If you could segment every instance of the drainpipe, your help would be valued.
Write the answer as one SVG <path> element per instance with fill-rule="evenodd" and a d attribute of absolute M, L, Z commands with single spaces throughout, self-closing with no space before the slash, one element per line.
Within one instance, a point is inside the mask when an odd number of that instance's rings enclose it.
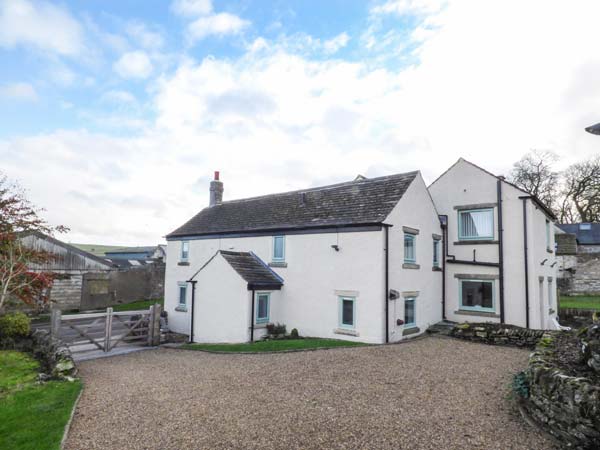
<path fill-rule="evenodd" d="M 528 258 L 528 243 L 527 222 L 527 218 L 526 199 L 524 198 L 522 199 L 523 205 L 523 218 L 524 240 L 524 257 L 525 279 L 525 295 L 526 317 L 526 328 L 529 328 L 529 295 Z"/>
<path fill-rule="evenodd" d="M 255 291 L 256 290 L 252 289 L 252 293 L 251 312 L 251 321 L 250 328 L 251 332 L 250 341 L 251 343 L 254 342 L 254 326 L 255 296 Z"/>
<path fill-rule="evenodd" d="M 442 264 L 442 319 L 446 320 L 446 263 L 446 257 L 448 249 L 447 238 L 448 216 L 446 215 L 444 220 L 442 220 L 442 256 L 441 254 Z"/>
<path fill-rule="evenodd" d="M 385 245 L 384 249 L 385 253 L 385 310 L 385 343 L 389 343 L 389 226 L 385 225 L 384 224 Z"/>
<path fill-rule="evenodd" d="M 191 318 L 190 323 L 191 321 L 190 327 L 191 325 L 190 336 L 190 343 L 194 342 L 194 318 L 195 296 L 195 290 L 197 281 L 193 280 L 188 280 L 188 283 L 191 283 L 192 287 L 191 308 Z"/>
<path fill-rule="evenodd" d="M 502 190 L 502 185 L 503 181 L 500 177 L 497 182 L 497 193 L 498 215 L 498 234 L 499 256 L 499 281 L 500 303 L 500 322 L 505 324 L 504 299 L 504 272 L 503 249 L 503 223 Z"/>

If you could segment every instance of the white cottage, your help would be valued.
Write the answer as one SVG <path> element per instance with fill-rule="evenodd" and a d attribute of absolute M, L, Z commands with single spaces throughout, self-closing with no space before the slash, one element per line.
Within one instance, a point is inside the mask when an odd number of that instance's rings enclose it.
<path fill-rule="evenodd" d="M 172 330 L 189 335 L 194 342 L 243 342 L 261 338 L 267 323 L 281 322 L 307 336 L 339 338 L 374 343 L 393 342 L 418 335 L 442 319 L 457 321 L 496 322 L 539 328 L 557 328 L 555 287 L 556 271 L 552 225 L 554 217 L 540 201 L 501 179 L 461 159 L 427 189 L 419 171 L 369 179 L 360 177 L 351 182 L 240 200 L 222 201 L 223 187 L 217 172 L 210 188 L 210 205 L 168 236 L 165 301 Z"/>
<path fill-rule="evenodd" d="M 557 320 L 557 264 L 554 239 L 554 215 L 541 201 L 512 184 L 461 158 L 428 187 L 438 212 L 443 219 L 447 244 L 445 278 L 444 318 L 453 321 L 497 322 L 538 329 L 554 329 L 559 327 Z"/>
<path fill-rule="evenodd" d="M 165 308 L 169 314 L 169 324 L 174 331 L 189 334 L 195 342 L 241 342 L 259 338 L 268 322 L 285 323 L 289 329 L 297 328 L 302 335 L 348 339 L 376 343 L 395 341 L 422 333 L 431 325 L 441 320 L 442 279 L 441 228 L 437 213 L 420 172 L 401 174 L 240 200 L 222 201 L 223 186 L 216 173 L 211 185 L 211 204 L 185 224 L 167 236 L 168 245 L 165 291 Z"/>

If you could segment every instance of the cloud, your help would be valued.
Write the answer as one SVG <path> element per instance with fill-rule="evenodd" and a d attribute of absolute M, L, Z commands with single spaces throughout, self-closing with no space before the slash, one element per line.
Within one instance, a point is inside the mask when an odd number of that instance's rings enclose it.
<path fill-rule="evenodd" d="M 0 97 L 8 98 L 12 99 L 28 101 L 36 101 L 38 98 L 37 94 L 34 88 L 31 84 L 23 82 L 16 82 L 18 83 L 7 84 L 0 86 Z"/>
<path fill-rule="evenodd" d="M 395 14 L 399 15 L 418 14 L 430 14 L 438 11 L 448 2 L 440 0 L 388 0 L 383 3 L 373 6 L 370 11 L 373 14 Z"/>
<path fill-rule="evenodd" d="M 147 25 L 139 21 L 132 21 L 126 27 L 126 33 L 132 38 L 141 46 L 148 49 L 160 49 L 164 44 L 164 38 L 160 32 L 151 30 Z"/>
<path fill-rule="evenodd" d="M 84 38 L 82 27 L 79 23 L 65 8 L 41 1 L 33 3 L 26 0 L 0 0 L 0 46 L 11 49 L 21 45 L 68 56 L 75 56 L 81 54 L 84 48 L 83 42 Z"/>
<path fill-rule="evenodd" d="M 137 103 L 136 98 L 129 92 L 121 90 L 112 90 L 105 92 L 100 99 L 104 102 L 120 104 L 133 104 Z"/>
<path fill-rule="evenodd" d="M 126 78 L 145 79 L 151 74 L 153 67 L 149 57 L 144 51 L 141 51 L 136 51 L 128 52 L 122 55 L 119 60 L 114 63 L 113 68 L 121 77 Z"/>
<path fill-rule="evenodd" d="M 0 159 L 7 174 L 22 181 L 36 204 L 47 208 L 50 221 L 72 226 L 71 240 L 129 244 L 152 244 L 208 204 L 208 184 L 212 170 L 222 170 L 226 200 L 351 179 L 358 173 L 374 176 L 419 169 L 430 182 L 461 155 L 496 173 L 506 173 L 514 162 L 532 148 L 550 149 L 562 155 L 562 166 L 598 153 L 599 138 L 583 132 L 583 127 L 599 121 L 600 90 L 596 79 L 600 64 L 595 47 L 600 37 L 600 4 L 594 1 L 566 5 L 556 2 L 485 2 L 475 1 L 450 2 L 443 10 L 421 15 L 418 22 L 436 33 L 417 33 L 415 48 L 394 49 L 396 23 L 380 27 L 373 38 L 394 43 L 372 49 L 353 61 L 323 57 L 323 41 L 300 39 L 313 53 L 258 37 L 242 56 L 206 57 L 202 60 L 182 59 L 174 70 L 160 75 L 147 101 L 155 114 L 136 128 L 122 130 L 126 115 L 114 110 L 106 120 L 107 133 L 91 133 L 84 130 L 62 131 L 0 140 Z M 378 58 L 414 52 L 416 47 L 419 55 L 403 66 L 381 65 Z M 407 27 L 405 45 L 416 28 Z M 85 197 L 69 195 L 76 187 Z M 128 95 L 114 94 L 114 100 Z"/>
<path fill-rule="evenodd" d="M 171 5 L 171 11 L 178 15 L 187 16 L 192 16 L 207 15 L 212 12 L 212 0 L 175 0 Z"/>
<path fill-rule="evenodd" d="M 329 40 L 326 40 L 323 44 L 324 51 L 329 54 L 334 54 L 340 49 L 346 46 L 350 39 L 349 35 L 345 32 L 343 32 Z"/>
<path fill-rule="evenodd" d="M 201 40 L 211 35 L 220 36 L 239 34 L 244 29 L 250 25 L 250 22 L 227 12 L 200 17 L 189 24 L 187 30 L 187 35 L 191 42 Z"/>

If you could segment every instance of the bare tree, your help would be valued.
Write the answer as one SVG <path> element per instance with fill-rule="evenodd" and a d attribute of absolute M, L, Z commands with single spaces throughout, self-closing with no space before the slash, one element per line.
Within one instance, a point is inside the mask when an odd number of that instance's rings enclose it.
<path fill-rule="evenodd" d="M 564 185 L 562 193 L 563 199 L 561 206 L 560 215 L 561 221 L 566 222 L 600 222 L 600 156 L 596 156 L 582 162 L 571 165 L 564 173 Z"/>
<path fill-rule="evenodd" d="M 517 162 L 513 166 L 513 168 L 509 174 L 509 181 L 538 198 L 548 206 L 552 210 L 557 210 L 557 200 L 559 189 L 560 172 L 553 170 L 553 166 L 559 159 L 557 155 L 550 151 L 545 151 L 533 150 L 524 156 Z"/>

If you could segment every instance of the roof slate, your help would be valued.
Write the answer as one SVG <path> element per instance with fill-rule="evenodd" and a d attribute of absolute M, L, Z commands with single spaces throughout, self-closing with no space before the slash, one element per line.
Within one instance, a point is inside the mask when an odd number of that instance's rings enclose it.
<path fill-rule="evenodd" d="M 590 223 L 590 230 L 584 230 L 580 229 L 580 223 L 576 223 L 574 224 L 558 224 L 557 226 L 567 233 L 571 233 L 576 235 L 578 243 L 581 245 L 600 245 L 600 223 Z"/>
<path fill-rule="evenodd" d="M 230 265 L 248 284 L 250 288 L 265 286 L 274 287 L 281 287 L 283 284 L 283 279 L 280 277 L 252 252 L 242 252 L 222 251 L 218 251 Z"/>
<path fill-rule="evenodd" d="M 167 236 L 167 238 L 212 234 L 304 228 L 314 228 L 330 226 L 361 225 L 382 223 L 403 195 L 419 172 L 407 173 L 355 181 L 296 191 L 230 201 L 204 209 L 190 220 Z"/>

